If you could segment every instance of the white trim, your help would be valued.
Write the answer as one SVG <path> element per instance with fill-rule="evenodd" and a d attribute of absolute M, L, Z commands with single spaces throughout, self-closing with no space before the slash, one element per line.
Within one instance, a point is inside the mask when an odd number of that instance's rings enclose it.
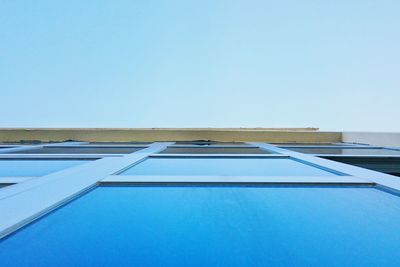
<path fill-rule="evenodd" d="M 360 146 L 352 146 L 348 145 L 342 146 L 331 145 L 333 146 L 319 145 L 278 145 L 277 147 L 283 148 L 286 149 L 296 148 L 307 149 L 342 149 L 346 150 L 351 149 L 383 149 L 386 147 L 374 146 L 368 146 L 364 145 Z"/>
<path fill-rule="evenodd" d="M 256 183 L 268 184 L 270 183 L 277 184 L 368 184 L 373 185 L 373 183 L 360 178 L 349 176 L 197 176 L 183 175 L 179 176 L 155 175 L 111 175 L 99 181 L 102 183 L 157 183 L 233 183 L 251 184 Z"/>
<path fill-rule="evenodd" d="M 56 145 L 46 145 L 43 147 L 47 147 L 66 148 L 94 148 L 92 149 L 101 148 L 146 148 L 150 146 L 151 145 L 96 145 L 89 145 L 85 144 L 81 145 L 77 144 L 68 144 L 62 145 L 64 144 L 58 144 Z"/>
<path fill-rule="evenodd" d="M 279 154 L 276 154 L 272 152 L 271 154 L 151 154 L 150 157 L 155 158 L 222 158 L 220 157 L 227 158 L 288 158 L 288 156 Z"/>
<path fill-rule="evenodd" d="M 121 157 L 128 154 L 0 154 L 0 160 L 3 159 L 47 159 L 51 160 L 52 159 L 100 159 L 104 157 Z"/>
<path fill-rule="evenodd" d="M 243 143 L 243 145 L 192 145 L 180 144 L 176 144 L 168 146 L 168 148 L 235 148 L 240 149 L 238 148 L 244 149 L 248 148 L 253 149 L 259 148 L 257 146 L 249 145 Z"/>

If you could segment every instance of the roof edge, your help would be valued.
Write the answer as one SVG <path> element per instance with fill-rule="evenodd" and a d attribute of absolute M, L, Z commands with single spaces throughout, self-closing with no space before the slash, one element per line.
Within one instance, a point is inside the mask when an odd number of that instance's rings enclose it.
<path fill-rule="evenodd" d="M 316 142 L 324 143 L 333 142 L 339 142 L 343 139 L 341 132 L 326 132 L 318 131 L 318 128 L 0 128 L 0 141 L 5 142 L 9 142 L 28 141 L 32 140 L 39 141 L 63 141 L 70 140 L 94 142 L 109 141 L 119 142 L 150 141 L 181 141 L 204 140 L 211 140 L 223 142 Z"/>

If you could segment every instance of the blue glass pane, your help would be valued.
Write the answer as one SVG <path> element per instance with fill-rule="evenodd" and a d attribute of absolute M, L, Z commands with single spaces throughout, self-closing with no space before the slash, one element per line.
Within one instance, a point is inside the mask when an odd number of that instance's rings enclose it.
<path fill-rule="evenodd" d="M 11 159 L 13 160 L 0 160 L 0 177 L 10 177 L 33 176 L 41 176 L 45 175 L 61 170 L 89 162 L 88 160 L 29 160 L 25 159 L 21 160 Z"/>
<path fill-rule="evenodd" d="M 128 147 L 118 146 L 114 147 L 110 146 L 100 147 L 92 146 L 94 147 L 78 147 L 80 146 L 72 147 L 58 147 L 52 146 L 54 147 L 46 147 L 28 150 L 10 152 L 10 154 L 126 154 L 135 152 L 140 150 L 145 147 Z"/>
<path fill-rule="evenodd" d="M 342 143 L 271 143 L 278 146 L 351 146 L 356 144 Z"/>
<path fill-rule="evenodd" d="M 387 149 L 373 148 L 285 148 L 287 149 L 302 153 L 311 154 L 319 154 L 340 155 L 390 155 L 400 155 L 400 151 Z"/>
<path fill-rule="evenodd" d="M 120 175 L 210 175 L 233 176 L 329 176 L 335 174 L 286 158 L 275 159 L 267 158 L 242 158 L 238 159 L 232 158 L 151 158 L 132 167 Z"/>
<path fill-rule="evenodd" d="M 244 146 L 249 146 L 248 144 L 241 142 L 225 142 L 207 141 L 176 141 L 175 144 L 178 145 L 189 145 L 208 146 Z"/>
<path fill-rule="evenodd" d="M 400 200 L 397 196 L 371 188 L 243 187 L 110 187 L 97 189 L 0 242 L 0 252 L 1 266 L 148 266 L 224 266 L 231 267 L 256 266 L 303 267 L 316 266 L 331 267 L 400 266 L 399 248 L 400 240 Z"/>

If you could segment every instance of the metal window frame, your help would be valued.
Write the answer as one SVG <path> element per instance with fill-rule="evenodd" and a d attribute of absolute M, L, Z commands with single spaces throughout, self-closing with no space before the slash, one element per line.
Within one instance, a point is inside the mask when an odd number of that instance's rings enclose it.
<path fill-rule="evenodd" d="M 197 145 L 179 144 L 174 144 L 169 146 L 168 147 L 168 148 L 172 147 L 179 148 L 243 148 L 241 149 L 250 148 L 258 148 L 257 146 L 251 145 L 245 145 L 247 144 L 239 145 L 205 145 L 207 146 L 201 145 Z"/>
<path fill-rule="evenodd" d="M 400 179 L 394 176 L 317 157 L 313 155 L 301 153 L 289 150 L 284 147 L 271 144 L 255 142 L 247 142 L 247 146 L 236 146 L 241 148 L 248 147 L 257 147 L 275 154 L 155 154 L 171 146 L 177 146 L 172 142 L 155 142 L 148 145 L 135 145 L 133 146 L 147 147 L 129 154 L 103 154 L 99 155 L 95 154 L 86 155 L 78 154 L 73 155 L 57 154 L 29 154 L 29 160 L 33 158 L 39 159 L 48 158 L 58 159 L 67 158 L 81 158 L 96 157 L 101 159 L 92 161 L 86 164 L 68 168 L 42 177 L 25 179 L 8 177 L 10 181 L 19 182 L 0 189 L 0 238 L 4 237 L 80 195 L 97 186 L 106 185 L 175 185 L 276 185 L 280 184 L 289 185 L 328 185 L 342 186 L 355 185 L 363 186 L 367 185 L 397 193 L 400 192 Z M 150 176 L 127 176 L 115 175 L 151 157 L 159 157 L 163 158 L 174 157 L 184 158 L 195 157 L 219 158 L 223 157 L 236 158 L 245 158 L 252 157 L 269 159 L 280 158 L 290 158 L 308 165 L 325 170 L 332 171 L 346 175 L 305 177 L 301 176 L 293 177 L 269 176 L 243 176 L 239 178 L 230 176 Z M 47 146 L 53 146 L 74 147 L 85 146 L 88 142 L 67 142 L 39 145 L 25 145 L 1 150 L 15 149 L 18 151 Z M 28 156 L 23 154 L 2 154 L 0 158 L 27 158 Z M 215 146 L 200 146 L 204 148 L 219 148 Z M 109 147 L 121 147 L 118 145 L 105 145 Z M 225 148 L 230 146 L 219 146 Z"/>
<path fill-rule="evenodd" d="M 265 143 L 259 146 L 268 149 L 276 151 L 274 152 L 285 154 L 298 159 L 321 166 L 325 167 L 345 173 L 353 177 L 357 177 L 370 182 L 374 183 L 378 188 L 382 188 L 393 192 L 400 193 L 400 180 L 398 177 L 387 174 L 342 163 L 318 157 L 314 155 L 310 154 L 305 154 L 289 150 L 269 144 Z M 261 144 L 259 143 L 252 143 L 255 144 Z"/>
<path fill-rule="evenodd" d="M 0 149 L 0 160 L 69 160 L 97 160 L 106 157 L 121 157 L 127 154 L 13 154 L 13 152 L 25 151 L 43 148 L 45 147 L 68 148 L 89 148 L 87 147 L 94 148 L 121 148 L 120 145 L 89 145 L 88 146 L 89 142 L 82 142 L 66 141 L 68 142 L 55 143 L 33 144 L 25 145 L 27 144 L 21 144 L 7 145 L 8 149 Z M 0 177 L 0 183 L 5 184 L 12 185 L 28 181 L 29 180 L 36 179 L 40 177 L 36 176 L 32 177 L 17 176 L 15 177 Z M 123 145 L 122 147 L 128 147 L 141 148 L 143 149 L 148 147 L 148 145 Z M 0 145 L 0 146 L 7 146 L 5 145 Z"/>

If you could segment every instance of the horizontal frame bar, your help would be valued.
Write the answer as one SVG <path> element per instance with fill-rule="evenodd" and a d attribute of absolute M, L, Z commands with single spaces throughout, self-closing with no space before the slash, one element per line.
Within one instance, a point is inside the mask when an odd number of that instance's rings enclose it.
<path fill-rule="evenodd" d="M 105 183 L 185 183 L 187 184 L 198 183 L 262 183 L 267 184 L 271 183 L 282 184 L 366 184 L 373 185 L 374 183 L 363 179 L 351 176 L 297 176 L 197 176 L 183 175 L 179 176 L 155 175 L 111 175 L 99 181 L 100 184 Z"/>
<path fill-rule="evenodd" d="M 49 159 L 47 160 L 56 159 L 73 159 L 80 160 L 78 159 L 85 160 L 91 159 L 95 160 L 100 159 L 106 157 L 121 157 L 127 154 L 106 154 L 108 155 L 102 154 L 0 154 L 0 160 L 3 159 Z"/>
<path fill-rule="evenodd" d="M 350 149 L 385 149 L 384 147 L 374 146 L 320 146 L 316 145 L 308 146 L 301 146 L 283 145 L 285 146 L 280 145 L 276 147 L 278 147 L 286 149 L 298 148 L 313 149 L 345 149 L 343 150 Z"/>
<path fill-rule="evenodd" d="M 50 145 L 44 145 L 43 147 L 63 148 L 94 148 L 92 149 L 99 148 L 139 148 L 144 148 L 142 149 L 149 147 L 149 145 L 88 145 L 84 144 L 86 145 L 54 145 L 48 146 Z"/>
<path fill-rule="evenodd" d="M 281 154 L 152 154 L 148 156 L 151 158 L 288 158 L 289 156 Z"/>
<path fill-rule="evenodd" d="M 245 145 L 185 145 L 176 144 L 168 146 L 168 148 L 206 148 L 204 149 L 211 148 L 216 148 L 220 149 L 227 148 L 244 149 L 248 148 L 251 149 L 255 149 L 259 148 L 257 146 L 249 145 L 243 144 Z"/>

